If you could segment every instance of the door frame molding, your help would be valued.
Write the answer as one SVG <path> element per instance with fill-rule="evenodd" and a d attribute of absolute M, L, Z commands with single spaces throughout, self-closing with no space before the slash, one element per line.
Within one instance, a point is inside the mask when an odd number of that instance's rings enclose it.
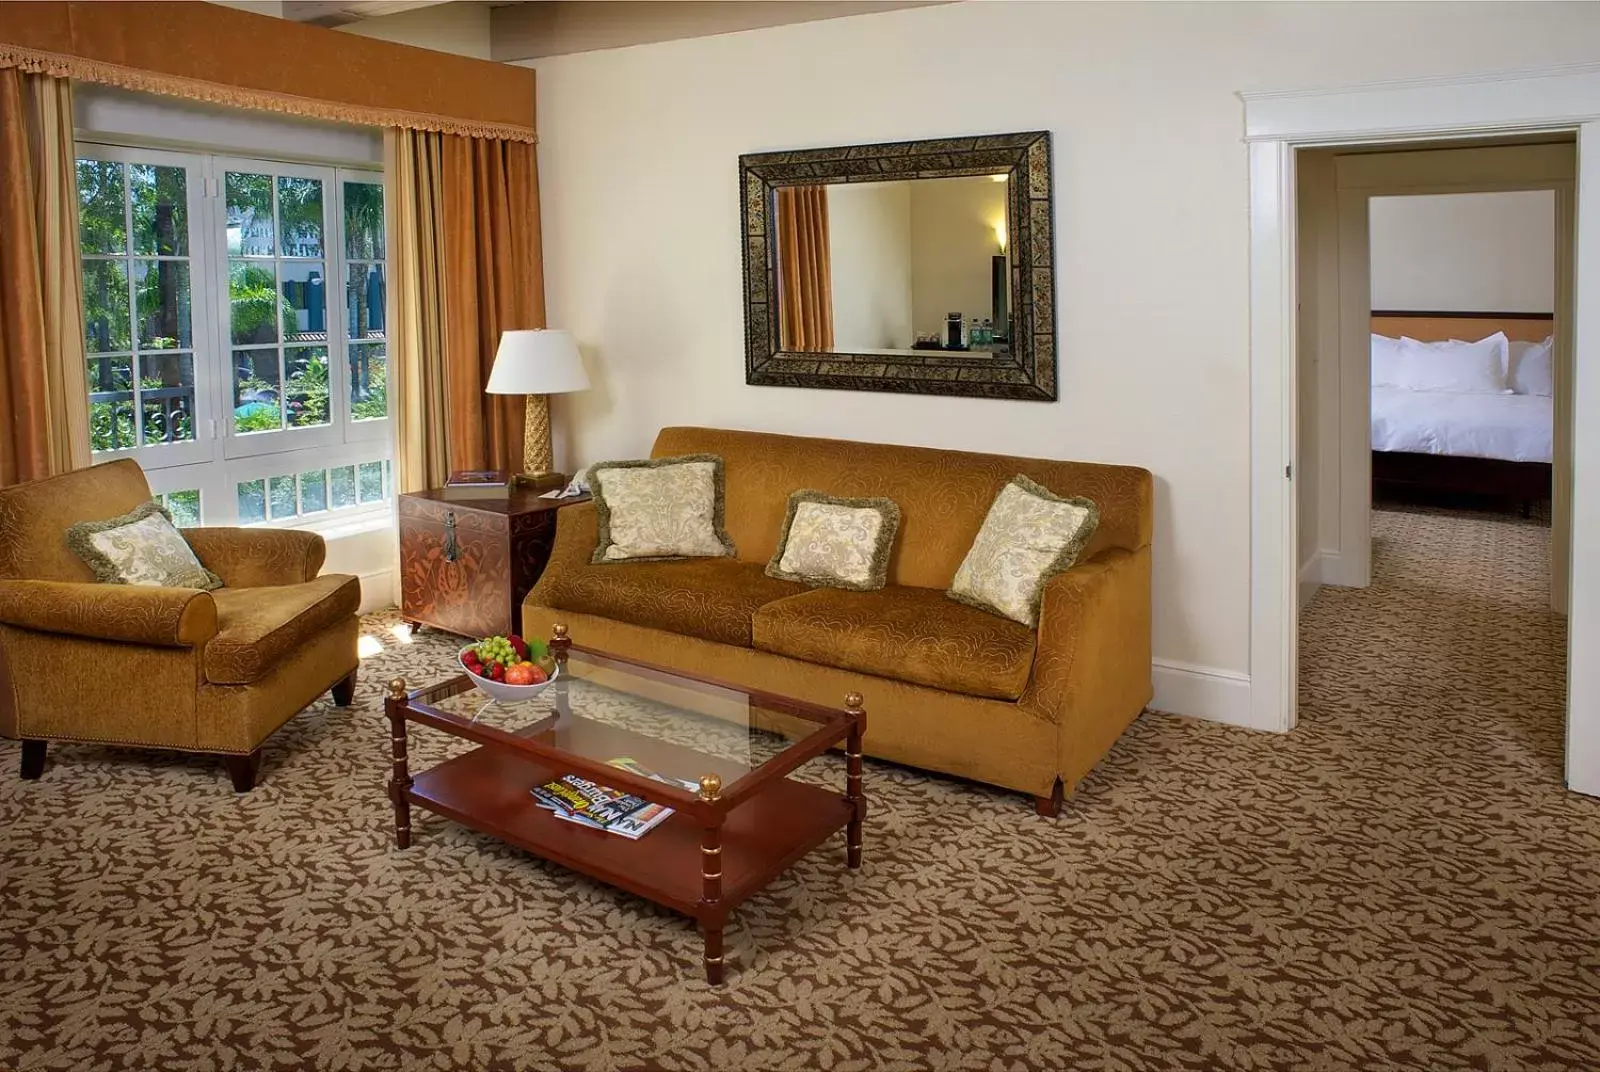
<path fill-rule="evenodd" d="M 1297 495 L 1292 473 L 1296 467 L 1295 150 L 1300 148 L 1557 131 L 1578 132 L 1577 229 L 1574 255 L 1572 411 L 1600 413 L 1600 375 L 1585 373 L 1583 355 L 1592 348 L 1600 358 L 1600 212 L 1591 207 L 1600 204 L 1600 65 L 1587 64 L 1518 72 L 1391 82 L 1318 91 L 1242 93 L 1249 156 L 1251 460 L 1251 723 L 1287 732 L 1296 720 Z M 1570 789 L 1600 796 L 1600 661 L 1573 658 L 1574 652 L 1600 650 L 1600 423 L 1573 428 L 1572 557 L 1569 584 L 1566 780 Z"/>

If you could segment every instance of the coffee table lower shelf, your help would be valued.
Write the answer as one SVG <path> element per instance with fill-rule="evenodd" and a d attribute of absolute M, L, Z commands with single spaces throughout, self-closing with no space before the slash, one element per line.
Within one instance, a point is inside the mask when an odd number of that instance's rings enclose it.
<path fill-rule="evenodd" d="M 483 746 L 415 775 L 405 794 L 410 802 L 551 861 L 721 929 L 721 922 L 704 919 L 702 860 L 703 829 L 689 816 L 680 811 L 636 841 L 561 820 L 536 804 L 530 790 L 560 775 L 556 770 L 492 746 Z M 765 887 L 771 880 L 850 822 L 854 805 L 839 793 L 783 778 L 731 810 L 721 827 L 722 894 L 716 906 L 718 917 Z"/>

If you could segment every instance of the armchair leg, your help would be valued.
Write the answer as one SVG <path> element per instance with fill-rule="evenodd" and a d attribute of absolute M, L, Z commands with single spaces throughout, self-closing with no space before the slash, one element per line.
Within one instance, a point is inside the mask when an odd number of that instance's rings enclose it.
<path fill-rule="evenodd" d="M 47 740 L 26 739 L 21 742 L 22 749 L 20 773 L 23 780 L 36 780 L 40 778 L 44 770 L 47 748 Z"/>
<path fill-rule="evenodd" d="M 341 707 L 348 707 L 353 701 L 358 675 L 358 670 L 352 670 L 346 677 L 333 685 L 331 689 L 331 695 L 335 705 Z"/>
<path fill-rule="evenodd" d="M 1055 818 L 1059 816 L 1064 794 L 1062 781 L 1058 778 L 1053 784 L 1051 792 L 1048 796 L 1035 796 L 1034 803 L 1037 814 L 1042 817 Z"/>
<path fill-rule="evenodd" d="M 231 754 L 224 754 L 222 758 L 233 787 L 236 793 L 246 793 L 254 788 L 261 761 L 262 753 L 259 747 L 250 753 L 245 755 Z"/>

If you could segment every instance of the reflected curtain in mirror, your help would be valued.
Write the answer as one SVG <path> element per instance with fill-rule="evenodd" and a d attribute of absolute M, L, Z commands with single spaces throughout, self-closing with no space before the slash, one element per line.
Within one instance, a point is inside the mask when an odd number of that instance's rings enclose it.
<path fill-rule="evenodd" d="M 776 190 L 777 234 L 781 260 L 779 264 L 781 328 L 781 343 L 784 349 L 797 352 L 826 352 L 833 348 L 833 313 L 827 189 L 822 186 L 792 186 Z"/>
<path fill-rule="evenodd" d="M 68 80 L 0 68 L 0 268 L 0 415 L 0 486 L 50 476 L 88 465 L 90 457 L 83 316 L 82 312 L 73 116 Z"/>

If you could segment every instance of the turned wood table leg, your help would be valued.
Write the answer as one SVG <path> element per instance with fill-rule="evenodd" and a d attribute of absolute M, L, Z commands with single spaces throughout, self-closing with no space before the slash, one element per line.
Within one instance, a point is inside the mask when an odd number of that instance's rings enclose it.
<path fill-rule="evenodd" d="M 405 849 L 410 845 L 410 806 L 407 792 L 412 783 L 408 768 L 406 716 L 408 698 L 405 680 L 397 677 L 389 682 L 385 705 L 391 731 L 392 774 L 389 786 L 389 792 L 394 811 L 396 848 Z"/>
<path fill-rule="evenodd" d="M 701 847 L 702 873 L 702 894 L 696 915 L 704 931 L 704 963 L 708 985 L 720 985 L 724 979 L 724 960 L 723 935 L 725 916 L 722 907 L 723 854 L 721 840 L 721 816 L 716 816 L 704 827 Z M 697 798 L 705 804 L 714 804 L 720 797 L 722 778 L 714 772 L 700 777 Z"/>
<path fill-rule="evenodd" d="M 555 711 L 562 716 L 570 716 L 570 695 L 567 678 L 567 667 L 569 654 L 572 643 L 568 634 L 568 628 L 565 624 L 557 623 L 552 626 L 552 636 L 548 644 L 551 655 L 556 664 L 556 677 L 551 698 Z"/>
<path fill-rule="evenodd" d="M 847 825 L 847 866 L 853 870 L 861 866 L 863 831 L 866 804 L 862 783 L 862 742 L 865 726 L 865 713 L 862 696 L 858 693 L 849 693 L 845 699 L 847 711 L 853 718 L 853 725 L 846 739 L 847 789 L 846 796 L 852 807 L 852 813 Z"/>
<path fill-rule="evenodd" d="M 702 844 L 702 926 L 704 934 L 704 963 L 708 985 L 720 985 L 724 979 L 723 919 L 719 909 L 722 892 L 722 853 L 719 827 L 708 827 L 704 832 Z"/>

